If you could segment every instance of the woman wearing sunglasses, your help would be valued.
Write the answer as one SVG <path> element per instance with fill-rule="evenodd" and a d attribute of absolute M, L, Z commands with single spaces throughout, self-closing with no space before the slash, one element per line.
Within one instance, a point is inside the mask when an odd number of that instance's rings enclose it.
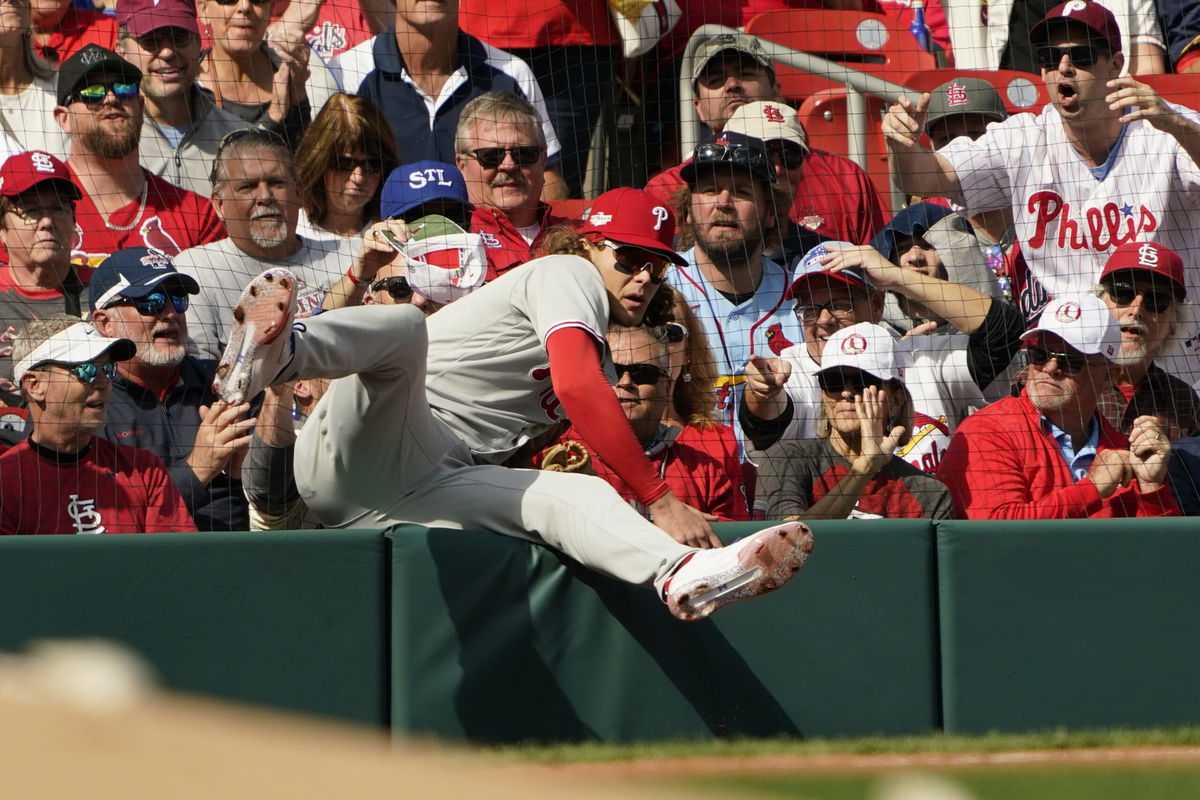
<path fill-rule="evenodd" d="M 758 497 L 766 501 L 766 515 L 771 519 L 913 518 L 952 519 L 953 508 L 947 487 L 894 454 L 895 449 L 907 444 L 912 434 L 913 404 L 903 379 L 903 351 L 887 328 L 871 323 L 859 323 L 837 331 L 825 344 L 820 370 L 816 374 L 821 390 L 817 439 L 785 440 L 754 456 L 759 468 Z"/>
<path fill-rule="evenodd" d="M 384 177 L 400 163 L 393 136 L 385 117 L 374 103 L 362 97 L 337 93 L 328 100 L 304 135 L 296 152 L 296 164 L 303 193 L 303 207 L 297 230 L 300 235 L 317 240 L 361 238 L 366 229 L 377 217 Z"/>

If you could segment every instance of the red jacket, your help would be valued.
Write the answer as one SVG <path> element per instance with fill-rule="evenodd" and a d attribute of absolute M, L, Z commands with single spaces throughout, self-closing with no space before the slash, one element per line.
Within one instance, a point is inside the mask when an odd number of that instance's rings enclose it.
<path fill-rule="evenodd" d="M 878 192 L 865 172 L 847 157 L 813 149 L 806 158 L 789 217 L 801 226 L 830 239 L 867 245 L 884 225 L 882 205 Z M 666 170 L 651 178 L 644 188 L 662 202 L 672 204 L 674 195 L 685 183 L 680 175 L 682 165 Z"/>
<path fill-rule="evenodd" d="M 1167 485 L 1148 493 L 1141 493 L 1136 482 L 1103 499 L 1088 476 L 1075 481 L 1054 437 L 1042 427 L 1040 415 L 1024 392 L 1019 396 L 1002 399 L 969 416 L 958 427 L 940 463 L 937 476 L 949 488 L 959 517 L 970 519 L 1044 519 L 1177 516 L 1180 510 Z M 1097 414 L 1100 427 L 1098 451 L 1129 448 L 1128 439 Z"/>
<path fill-rule="evenodd" d="M 472 215 L 470 231 L 481 236 L 487 253 L 488 265 L 486 281 L 490 282 L 506 272 L 525 263 L 533 258 L 532 252 L 547 229 L 556 225 L 570 222 L 565 218 L 554 216 L 548 204 L 539 204 L 540 230 L 533 243 L 527 243 L 505 213 L 493 207 L 476 206 Z"/>

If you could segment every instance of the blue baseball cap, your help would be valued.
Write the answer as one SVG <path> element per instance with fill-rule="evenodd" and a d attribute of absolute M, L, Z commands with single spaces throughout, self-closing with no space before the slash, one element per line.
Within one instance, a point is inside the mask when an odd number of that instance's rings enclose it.
<path fill-rule="evenodd" d="M 119 296 L 135 299 L 146 296 L 166 280 L 177 279 L 189 294 L 199 294 L 199 283 L 191 276 L 178 272 L 169 258 L 165 254 L 142 247 L 121 249 L 112 254 L 98 266 L 89 283 L 89 306 L 92 311 L 105 307 Z"/>
<path fill-rule="evenodd" d="M 805 283 L 815 276 L 823 276 L 825 280 L 840 283 L 855 288 L 863 288 L 874 292 L 875 288 L 865 271 L 857 267 L 852 267 L 834 272 L 827 271 L 817 259 L 822 256 L 828 255 L 831 251 L 827 249 L 827 245 L 842 246 L 854 246 L 850 243 L 842 241 L 829 241 L 820 244 L 812 248 L 794 263 L 793 276 L 786 297 L 795 300 Z"/>
<path fill-rule="evenodd" d="M 470 206 L 464 177 L 458 168 L 451 164 L 429 160 L 398 166 L 388 175 L 381 194 L 380 215 L 382 219 L 402 217 L 409 211 L 430 201 L 443 200 L 457 202 L 466 207 Z"/>

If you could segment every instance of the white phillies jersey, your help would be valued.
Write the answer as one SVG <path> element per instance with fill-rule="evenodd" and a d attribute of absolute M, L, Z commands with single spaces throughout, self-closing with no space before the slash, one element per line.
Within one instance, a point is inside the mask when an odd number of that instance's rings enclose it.
<path fill-rule="evenodd" d="M 1068 142 L 1058 110 L 1048 104 L 1040 115 L 1020 114 L 990 126 L 976 142 L 962 136 L 938 151 L 953 164 L 962 185 L 967 214 L 1011 207 L 1021 250 L 1034 276 L 1051 296 L 1092 289 L 1111 250 L 1128 241 L 1154 241 L 1177 251 L 1188 265 L 1200 261 L 1200 226 L 1195 223 L 1200 204 L 1200 169 L 1171 135 L 1158 131 L 1142 120 L 1127 125 L 1108 174 L 1099 181 Z M 1200 270 L 1188 269 L 1188 297 L 1200 299 Z M 1190 120 L 1200 124 L 1200 113 L 1173 105 Z"/>
<path fill-rule="evenodd" d="M 428 317 L 429 346 L 427 382 L 428 401 L 437 416 L 451 428 L 481 461 L 499 463 L 529 439 L 541 434 L 564 418 L 551 383 L 546 340 L 557 330 L 578 327 L 594 337 L 604 354 L 602 361 L 611 381 L 616 382 L 605 339 L 609 321 L 609 304 L 606 290 L 597 268 L 584 258 L 568 255 L 553 255 L 528 262 Z"/>

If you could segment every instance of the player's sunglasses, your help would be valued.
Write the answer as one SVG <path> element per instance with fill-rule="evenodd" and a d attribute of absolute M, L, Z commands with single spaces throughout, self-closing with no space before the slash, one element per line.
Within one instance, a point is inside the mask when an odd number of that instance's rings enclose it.
<path fill-rule="evenodd" d="M 372 284 L 371 289 L 374 292 L 386 291 L 394 300 L 406 300 L 412 297 L 414 291 L 405 276 L 395 276 L 382 279 Z"/>
<path fill-rule="evenodd" d="M 79 101 L 90 107 L 95 107 L 103 104 L 110 90 L 117 99 L 122 101 L 134 99 L 139 96 L 139 89 L 140 81 L 117 81 L 89 85 L 81 88 L 72 93 L 69 102 Z"/>
<path fill-rule="evenodd" d="M 602 243 L 613 251 L 615 258 L 614 267 L 620 272 L 627 275 L 633 276 L 643 271 L 647 272 L 651 283 L 660 285 L 665 279 L 666 271 L 671 262 L 663 256 L 635 247 L 625 246 L 615 242 L 606 240 Z"/>
<path fill-rule="evenodd" d="M 775 181 L 775 176 L 766 153 L 740 144 L 727 144 L 712 143 L 702 145 L 696 149 L 693 160 L 697 165 L 704 164 L 727 163 L 746 167 L 751 170 L 760 172 L 769 176 L 771 181 Z"/>
<path fill-rule="evenodd" d="M 367 158 L 360 159 L 349 156 L 341 155 L 334 156 L 330 169 L 335 171 L 348 174 L 360 168 L 365 175 L 374 175 L 379 174 L 382 170 L 382 165 L 379 160 Z"/>
<path fill-rule="evenodd" d="M 95 383 L 101 373 L 110 381 L 117 375 L 117 367 L 115 363 L 111 362 L 99 364 L 89 362 L 76 365 L 56 364 L 52 365 L 65 370 L 82 383 L 89 386 Z"/>
<path fill-rule="evenodd" d="M 639 363 L 626 365 L 614 363 L 618 381 L 627 373 L 635 384 L 642 385 L 652 385 L 669 375 L 668 371 L 653 364 L 647 363 Z"/>
<path fill-rule="evenodd" d="M 132 306 L 141 316 L 156 317 L 166 308 L 168 301 L 177 312 L 182 314 L 188 310 L 190 303 L 190 299 L 187 293 L 178 294 L 165 292 L 160 290 L 139 298 L 120 297 L 107 304 L 106 308 L 118 306 Z"/>
<path fill-rule="evenodd" d="M 819 319 L 823 311 L 827 311 L 837 320 L 843 320 L 854 315 L 854 298 L 844 297 L 832 300 L 824 304 L 814 304 L 796 305 L 794 312 L 797 319 L 806 324 L 811 324 Z"/>
<path fill-rule="evenodd" d="M 481 166 L 487 169 L 497 169 L 503 162 L 506 154 L 510 154 L 515 164 L 519 167 L 529 167 L 537 163 L 542 154 L 542 148 L 537 145 L 527 145 L 529 146 L 479 148 L 467 151 L 464 154 L 475 158 Z"/>
<path fill-rule="evenodd" d="M 1064 353 L 1051 351 L 1041 346 L 1031 345 L 1026 348 L 1028 362 L 1039 369 L 1044 367 L 1052 358 L 1056 361 L 1058 369 L 1066 375 L 1075 375 L 1094 363 L 1081 353 Z"/>
<path fill-rule="evenodd" d="M 867 386 L 873 386 L 880 390 L 883 386 L 885 381 L 875 376 L 861 370 L 833 369 L 817 373 L 818 384 L 823 391 L 833 394 L 840 394 L 848 389 L 852 394 L 861 395 Z"/>
<path fill-rule="evenodd" d="M 1139 295 L 1143 298 L 1142 306 L 1148 313 L 1159 314 L 1165 312 L 1171 308 L 1175 301 L 1175 295 L 1173 291 L 1154 288 L 1139 291 L 1134 284 L 1124 281 L 1111 281 L 1104 284 L 1105 291 L 1118 306 L 1127 306 L 1133 303 Z"/>
<path fill-rule="evenodd" d="M 1090 44 L 1061 47 L 1057 46 L 1045 46 L 1038 48 L 1037 52 L 1041 68 L 1048 70 L 1054 70 L 1060 65 L 1063 55 L 1067 56 L 1075 67 L 1090 67 L 1098 61 L 1099 55 L 1097 48 Z"/>

